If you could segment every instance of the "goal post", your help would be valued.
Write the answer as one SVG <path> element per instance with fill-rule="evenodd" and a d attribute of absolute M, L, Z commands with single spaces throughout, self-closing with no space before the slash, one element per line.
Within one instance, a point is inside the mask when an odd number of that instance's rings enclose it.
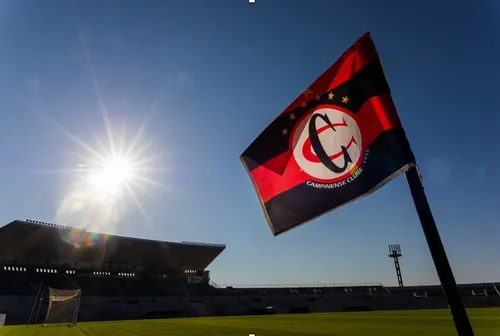
<path fill-rule="evenodd" d="M 79 310 L 81 295 L 81 289 L 71 290 L 66 290 L 49 288 L 49 300 L 44 325 L 57 324 L 68 324 L 68 326 L 72 326 L 76 324 Z"/>

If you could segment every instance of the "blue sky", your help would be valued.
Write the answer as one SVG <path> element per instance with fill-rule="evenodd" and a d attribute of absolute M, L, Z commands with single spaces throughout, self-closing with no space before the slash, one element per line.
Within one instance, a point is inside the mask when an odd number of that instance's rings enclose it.
<path fill-rule="evenodd" d="M 371 196 L 276 238 L 271 235 L 239 156 L 255 137 L 296 97 L 365 31 L 370 31 L 380 53 L 393 96 L 424 177 L 426 191 L 458 282 L 499 280 L 499 177 L 498 115 L 500 79 L 499 10 L 495 1 L 478 1 L 473 4 L 463 1 L 303 1 L 258 0 L 253 6 L 244 0 L 124 1 L 35 1 L 7 0 L 0 3 L 0 140 L 3 144 L 0 154 L 0 222 L 29 218 L 120 234 L 173 241 L 203 241 L 227 244 L 227 249 L 210 267 L 213 279 L 219 283 L 314 283 L 380 281 L 395 285 L 396 278 L 392 263 L 387 256 L 387 244 L 399 243 L 403 247 L 402 272 L 406 284 L 437 283 L 437 278 L 404 177 L 399 178 Z M 68 172 L 88 163 L 89 155 L 75 139 L 99 150 L 98 140 L 109 146 L 104 118 L 115 138 L 121 138 L 119 131 L 127 124 L 125 142 L 129 144 L 141 126 L 145 127 L 139 142 L 152 145 L 140 154 L 146 160 L 142 177 L 156 183 L 135 184 L 133 190 L 143 210 L 130 197 L 124 198 L 115 215 L 89 217 L 88 196 L 75 193 L 75 179 L 82 175 Z M 107 111 L 104 116 L 99 104 L 103 103 Z"/>

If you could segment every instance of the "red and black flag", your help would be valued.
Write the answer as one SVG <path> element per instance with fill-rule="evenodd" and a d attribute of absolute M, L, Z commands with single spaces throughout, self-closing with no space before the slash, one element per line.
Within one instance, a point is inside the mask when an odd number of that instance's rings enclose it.
<path fill-rule="evenodd" d="M 373 192 L 411 167 L 415 159 L 396 111 L 377 51 L 368 33 L 366 33 L 272 122 L 242 154 L 241 159 L 256 189 L 268 223 L 275 236 L 307 222 L 325 213 Z"/>

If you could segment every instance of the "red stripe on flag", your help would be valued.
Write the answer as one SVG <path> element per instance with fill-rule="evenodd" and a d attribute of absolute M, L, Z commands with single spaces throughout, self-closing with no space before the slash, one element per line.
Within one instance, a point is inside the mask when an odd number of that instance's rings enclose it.
<path fill-rule="evenodd" d="M 276 196 L 296 186 L 309 180 L 309 176 L 303 172 L 293 158 L 289 159 L 288 163 L 283 174 L 278 174 L 268 168 L 273 166 L 282 164 L 282 160 L 287 160 L 291 154 L 287 152 L 282 154 L 253 170 L 250 174 L 257 188 L 259 195 L 264 203 Z M 386 94 L 381 96 L 373 97 L 366 102 L 354 117 L 360 129 L 364 149 L 371 145 L 380 134 L 385 131 L 396 128 L 401 128 L 401 124 L 390 95 Z"/>
<path fill-rule="evenodd" d="M 310 179 L 308 175 L 304 174 L 294 159 L 290 159 L 286 168 L 282 175 L 278 174 L 273 171 L 268 169 L 264 166 L 260 166 L 251 172 L 251 178 L 253 179 L 263 203 L 264 203 L 276 196 Z"/>
<path fill-rule="evenodd" d="M 362 136 L 363 146 L 365 149 L 384 131 L 397 128 L 402 128 L 401 123 L 397 114 L 396 109 L 389 94 L 385 94 L 377 97 L 373 97 L 366 102 L 355 116 L 356 121 L 358 124 Z"/>
<path fill-rule="evenodd" d="M 379 58 L 377 51 L 369 33 L 366 33 L 360 38 L 329 68 L 302 94 L 291 103 L 280 115 L 287 113 L 291 110 L 299 107 L 305 101 L 313 100 L 316 94 L 321 95 L 329 91 L 347 81 L 356 73 L 373 61 Z"/>

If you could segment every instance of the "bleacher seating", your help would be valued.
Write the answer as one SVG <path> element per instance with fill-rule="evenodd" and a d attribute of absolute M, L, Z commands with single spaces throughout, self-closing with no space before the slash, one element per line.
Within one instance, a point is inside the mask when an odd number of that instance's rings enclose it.
<path fill-rule="evenodd" d="M 32 320 L 41 323 L 47 310 L 47 287 L 62 289 L 82 289 L 78 321 L 98 321 L 155 318 L 266 314 L 379 310 L 447 308 L 447 305 L 440 286 L 387 287 L 382 284 L 299 285 L 220 286 L 210 282 L 210 274 L 206 269 L 216 256 L 224 250 L 224 245 L 195 243 L 174 243 L 153 241 L 106 235 L 101 235 L 96 245 L 78 248 L 61 240 L 60 230 L 67 231 L 72 229 L 36 223 L 16 221 L 0 229 L 0 313 L 7 313 L 6 324 L 26 324 L 40 290 L 42 301 Z M 483 284 L 460 285 L 460 290 L 466 307 L 483 307 L 500 306 L 500 294 L 495 284 Z M 76 230 L 77 235 L 88 235 L 92 233 Z M 30 237 L 29 244 L 22 243 L 26 237 Z M 100 249 L 111 243 L 112 249 Z"/>
<path fill-rule="evenodd" d="M 261 288 L 215 288 L 207 284 L 190 285 L 181 279 L 151 278 L 137 276 L 133 277 L 125 277 L 109 275 L 87 275 L 52 273 L 41 273 L 29 272 L 0 272 L 0 311 L 8 312 L 7 324 L 27 323 L 40 283 L 50 287 L 70 289 L 82 288 L 82 296 L 79 320 L 93 321 L 193 316 L 236 315 L 300 312 L 322 312 L 364 310 L 417 309 L 446 308 L 446 303 L 439 286 L 426 286 L 398 288 L 386 288 L 379 286 L 321 287 Z M 461 286 L 466 306 L 485 306 L 500 305 L 500 297 L 492 285 L 483 284 Z M 46 305 L 41 305 L 39 321 L 45 313 Z M 482 290 L 486 290 L 487 295 L 478 296 L 472 293 Z"/>

